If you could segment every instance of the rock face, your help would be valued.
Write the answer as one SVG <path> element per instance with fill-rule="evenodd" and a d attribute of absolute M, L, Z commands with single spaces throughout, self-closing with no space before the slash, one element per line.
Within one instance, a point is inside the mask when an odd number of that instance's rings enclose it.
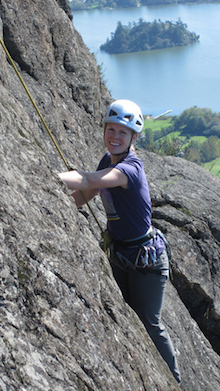
<path fill-rule="evenodd" d="M 178 386 L 155 348 L 138 318 L 125 303 L 114 280 L 106 257 L 99 245 L 100 231 L 87 209 L 80 214 L 63 184 L 58 180 L 57 173 L 66 168 L 1 47 L 0 48 L 0 135 L 1 182 L 0 205 L 0 261 L 1 293 L 0 298 L 1 334 L 0 347 L 1 361 L 0 390 L 50 391 L 80 391 L 89 390 L 100 391 L 177 390 Z M 220 331 L 219 285 L 220 279 L 219 257 L 220 253 L 220 180 L 195 165 L 178 158 L 162 157 L 141 151 L 137 151 L 144 162 L 152 196 L 154 224 L 165 232 L 173 249 L 173 285 L 169 281 L 164 305 L 163 318 L 175 345 L 182 374 L 181 390 L 220 390 Z M 104 112 L 112 99 L 100 78 L 97 64 L 74 27 L 67 1 L 37 0 L 30 2 L 19 0 L 0 0 L 0 33 L 26 84 L 69 164 L 80 169 L 94 169 L 104 150 L 101 122 Z M 105 225 L 105 218 L 99 198 L 90 203 L 103 229 Z"/>

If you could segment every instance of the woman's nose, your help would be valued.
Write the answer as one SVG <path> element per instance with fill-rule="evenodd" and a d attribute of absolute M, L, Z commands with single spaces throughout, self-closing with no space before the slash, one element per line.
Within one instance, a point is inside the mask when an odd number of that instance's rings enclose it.
<path fill-rule="evenodd" d="M 119 137 L 119 133 L 115 132 L 114 131 L 113 137 L 114 139 L 118 139 Z"/>

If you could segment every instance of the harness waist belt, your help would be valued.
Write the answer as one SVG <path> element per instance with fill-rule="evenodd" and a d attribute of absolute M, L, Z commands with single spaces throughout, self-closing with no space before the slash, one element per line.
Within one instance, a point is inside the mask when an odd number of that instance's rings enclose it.
<path fill-rule="evenodd" d="M 131 240 L 123 241 L 114 241 L 114 243 L 117 247 L 118 246 L 126 248 L 139 246 L 149 241 L 154 238 L 155 238 L 156 234 L 156 230 L 154 227 L 150 227 L 150 228 L 144 236 L 140 238 Z"/>

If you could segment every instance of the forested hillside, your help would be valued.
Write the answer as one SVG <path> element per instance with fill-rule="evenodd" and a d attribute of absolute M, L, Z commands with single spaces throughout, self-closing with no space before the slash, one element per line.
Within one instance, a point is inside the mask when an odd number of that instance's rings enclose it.
<path fill-rule="evenodd" d="M 203 166 L 220 178 L 220 113 L 213 113 L 211 109 L 205 108 L 192 107 L 184 111 L 180 116 L 168 117 L 164 117 L 159 121 L 149 118 L 145 122 L 144 134 L 138 143 L 141 148 L 164 155 L 168 155 L 179 156 Z"/>
<path fill-rule="evenodd" d="M 142 5 L 167 5 L 171 4 L 198 3 L 202 3 L 214 2 L 218 3 L 220 1 L 218 0 L 211 0 L 213 1 L 205 0 L 207 1 L 199 0 L 140 0 L 142 1 L 136 0 L 82 0 L 70 0 L 70 3 L 72 10 L 82 9 L 99 8 L 114 8 L 121 7 L 119 8 L 126 7 L 136 7 Z"/>

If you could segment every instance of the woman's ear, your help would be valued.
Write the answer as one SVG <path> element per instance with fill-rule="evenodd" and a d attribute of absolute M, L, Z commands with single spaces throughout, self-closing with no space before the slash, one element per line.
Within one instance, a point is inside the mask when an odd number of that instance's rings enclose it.
<path fill-rule="evenodd" d="M 138 135 L 136 132 L 133 132 L 133 134 L 131 142 L 130 150 L 134 152 L 135 156 L 136 155 L 135 146 L 134 145 L 137 139 Z"/>
<path fill-rule="evenodd" d="M 138 133 L 135 132 L 132 137 L 132 143 L 135 143 L 138 137 Z"/>

